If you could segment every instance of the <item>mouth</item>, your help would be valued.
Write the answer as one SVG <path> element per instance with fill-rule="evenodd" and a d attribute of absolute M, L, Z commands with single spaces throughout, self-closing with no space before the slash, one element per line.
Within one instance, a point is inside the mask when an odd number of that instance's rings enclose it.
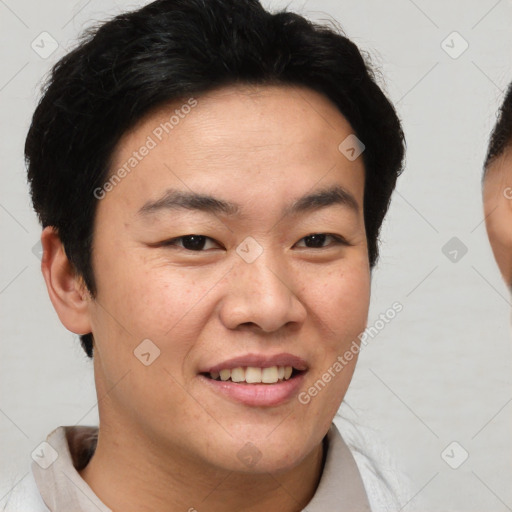
<path fill-rule="evenodd" d="M 231 369 L 227 368 L 218 371 L 204 372 L 200 374 L 212 380 L 224 382 L 228 381 L 240 384 L 266 384 L 271 385 L 290 380 L 305 372 L 292 366 L 282 366 L 260 367 L 251 366 L 245 367 L 240 366 Z"/>
<path fill-rule="evenodd" d="M 304 383 L 304 376 L 308 371 L 308 367 L 303 359 L 289 354 L 279 354 L 272 356 L 249 354 L 228 360 L 211 367 L 202 369 L 198 375 L 205 387 L 219 396 L 235 402 L 254 407 L 276 407 L 288 402 L 297 394 Z"/>

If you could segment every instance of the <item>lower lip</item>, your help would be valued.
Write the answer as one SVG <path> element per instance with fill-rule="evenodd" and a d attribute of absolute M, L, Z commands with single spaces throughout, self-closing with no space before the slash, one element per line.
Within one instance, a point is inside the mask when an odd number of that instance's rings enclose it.
<path fill-rule="evenodd" d="M 296 395 L 303 382 L 305 371 L 290 379 L 273 384 L 257 384 L 235 383 L 231 381 L 219 381 L 211 379 L 203 375 L 198 375 L 203 382 L 216 392 L 222 394 L 231 399 L 249 406 L 260 407 L 269 407 L 282 405 Z"/>

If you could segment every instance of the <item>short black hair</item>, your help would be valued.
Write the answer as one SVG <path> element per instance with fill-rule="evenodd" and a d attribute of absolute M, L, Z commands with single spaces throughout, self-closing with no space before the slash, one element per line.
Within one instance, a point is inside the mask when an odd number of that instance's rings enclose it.
<path fill-rule="evenodd" d="M 193 95 L 197 96 L 226 85 L 291 85 L 308 87 L 324 95 L 336 105 L 365 146 L 363 157 L 365 170 L 364 214 L 370 268 L 374 267 L 378 257 L 378 235 L 398 177 L 403 169 L 405 141 L 400 121 L 392 105 L 378 85 L 375 72 L 355 44 L 332 28 L 314 23 L 295 13 L 284 10 L 273 13 L 266 11 L 257 0 L 157 0 L 135 11 L 123 13 L 84 31 L 76 47 L 54 65 L 42 90 L 42 96 L 35 110 L 25 143 L 25 157 L 32 201 L 42 226 L 55 226 L 75 274 L 82 278 L 93 298 L 97 292 L 91 261 L 93 225 L 98 200 L 93 191 L 104 184 L 110 172 L 111 157 L 122 135 L 150 112 L 167 103 Z M 93 338 L 91 333 L 79 337 L 87 356 L 92 357 Z"/>
<path fill-rule="evenodd" d="M 512 146 L 512 83 L 510 83 L 503 102 L 497 114 L 497 122 L 493 129 L 490 139 L 484 166 L 484 174 L 491 163 L 496 159 L 503 155 L 508 147 Z"/>

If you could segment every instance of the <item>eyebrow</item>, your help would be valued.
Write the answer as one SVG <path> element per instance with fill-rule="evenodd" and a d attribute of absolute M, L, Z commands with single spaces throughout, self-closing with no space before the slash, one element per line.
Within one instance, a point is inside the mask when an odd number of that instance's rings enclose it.
<path fill-rule="evenodd" d="M 138 215 L 143 217 L 164 210 L 192 210 L 205 212 L 211 214 L 221 214 L 231 217 L 240 217 L 242 209 L 239 204 L 227 201 L 208 195 L 174 189 L 168 189 L 160 199 L 146 202 L 138 211 Z M 305 195 L 295 200 L 284 208 L 282 215 L 286 217 L 294 216 L 308 212 L 312 212 L 336 205 L 346 207 L 358 214 L 359 210 L 358 202 L 350 192 L 337 184 Z"/>

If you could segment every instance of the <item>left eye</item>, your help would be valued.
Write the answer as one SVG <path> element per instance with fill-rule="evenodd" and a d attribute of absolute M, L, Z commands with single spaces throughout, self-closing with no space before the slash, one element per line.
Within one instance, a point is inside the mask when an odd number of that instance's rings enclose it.
<path fill-rule="evenodd" d="M 349 245 L 347 241 L 343 238 L 337 235 L 322 233 L 314 233 L 316 234 L 311 234 L 301 239 L 312 243 L 313 247 L 310 248 L 318 248 L 319 244 L 323 249 L 323 243 L 327 237 L 333 238 L 334 243 L 329 245 Z"/>
<path fill-rule="evenodd" d="M 178 245 L 177 242 L 181 241 L 182 243 L 181 247 L 187 250 L 198 252 L 203 252 L 205 245 L 208 240 L 213 242 L 218 245 L 212 238 L 202 235 L 186 235 L 181 237 L 173 238 L 162 243 L 163 246 L 174 246 Z M 329 245 L 349 245 L 345 239 L 337 235 L 322 233 L 314 233 L 303 238 L 298 242 L 304 240 L 306 244 L 311 244 L 312 246 L 306 248 L 324 248 L 324 241 L 329 237 L 333 239 L 334 243 Z"/>

